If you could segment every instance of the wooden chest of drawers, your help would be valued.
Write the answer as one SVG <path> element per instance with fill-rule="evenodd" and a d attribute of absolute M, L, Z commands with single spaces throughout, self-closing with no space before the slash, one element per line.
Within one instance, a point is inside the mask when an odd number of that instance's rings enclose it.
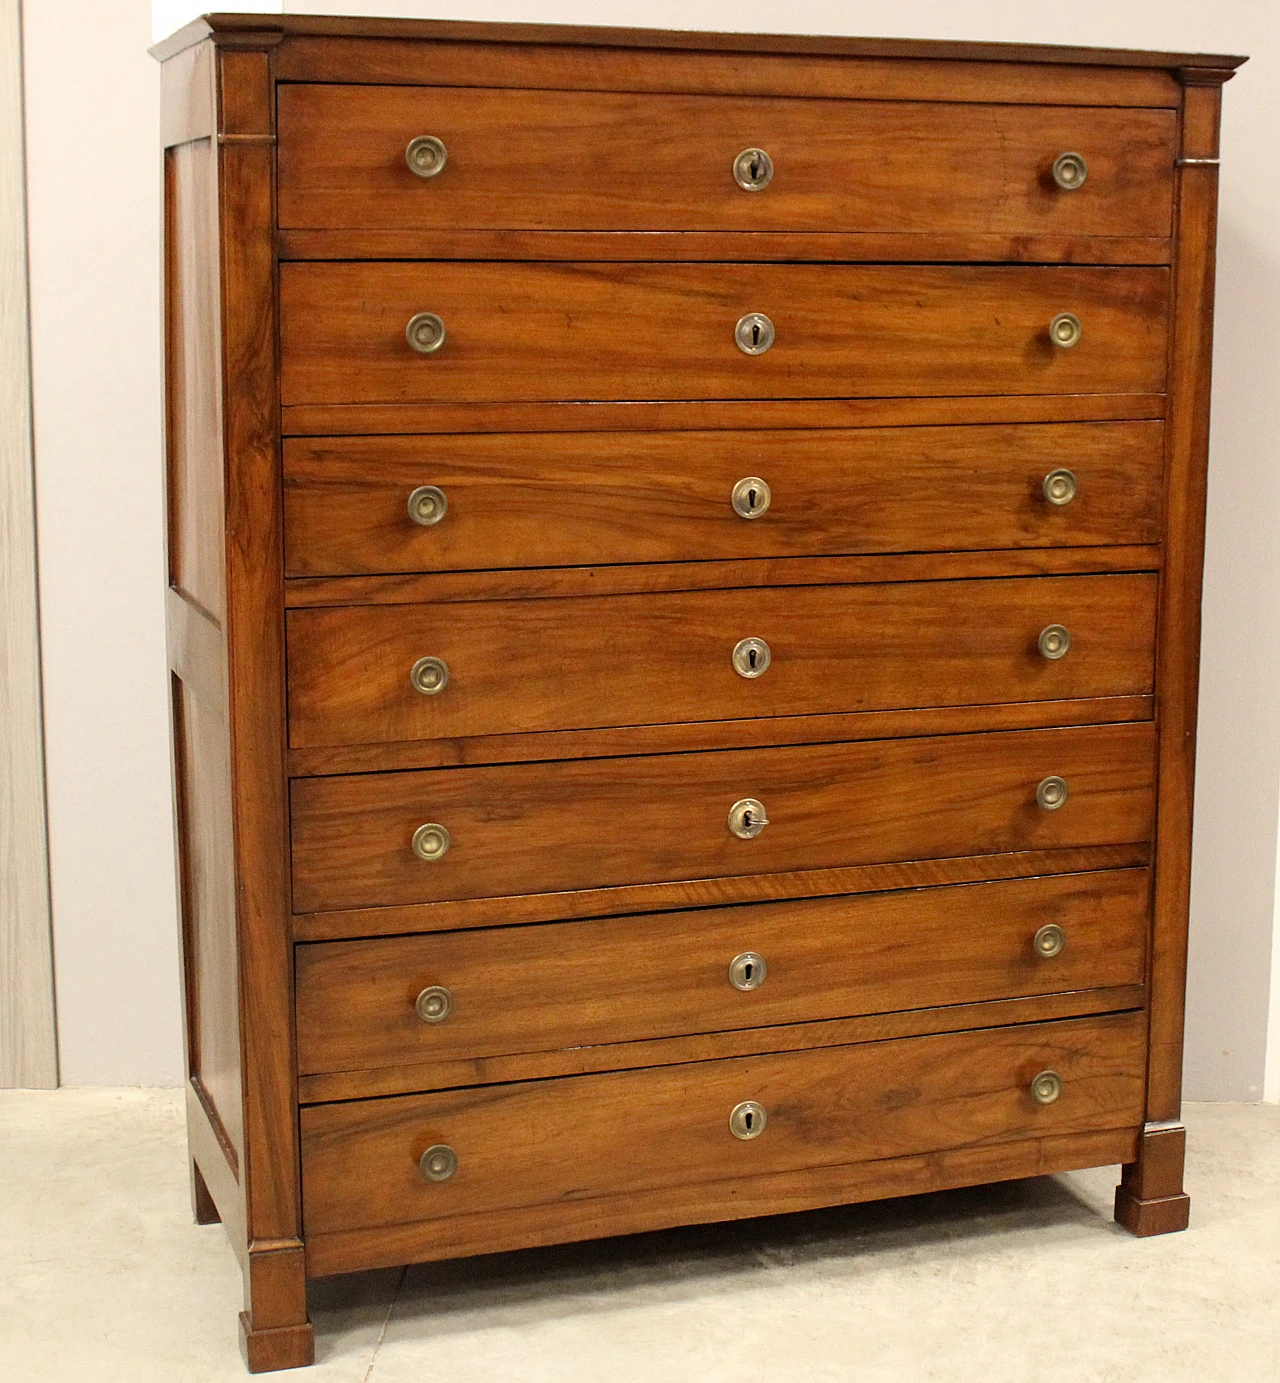
<path fill-rule="evenodd" d="M 170 642 L 196 1215 L 225 1222 L 245 1269 L 244 1353 L 254 1371 L 310 1362 L 307 1277 L 1122 1162 L 1116 1217 L 1138 1235 L 1185 1227 L 1179 1099 L 1220 87 L 1241 59 L 965 45 L 218 16 L 164 44 Z"/>

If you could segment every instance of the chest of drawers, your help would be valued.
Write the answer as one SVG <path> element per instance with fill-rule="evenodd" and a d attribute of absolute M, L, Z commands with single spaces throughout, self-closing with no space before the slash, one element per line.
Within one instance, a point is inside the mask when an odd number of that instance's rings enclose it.
<path fill-rule="evenodd" d="M 253 1371 L 309 1363 L 308 1277 L 1120 1163 L 1116 1218 L 1140 1236 L 1186 1226 L 1179 1102 L 1220 88 L 1241 59 L 1009 47 L 215 15 L 164 44 L 169 612 L 194 1201 L 199 1220 L 223 1220 L 245 1269 L 242 1347 Z"/>

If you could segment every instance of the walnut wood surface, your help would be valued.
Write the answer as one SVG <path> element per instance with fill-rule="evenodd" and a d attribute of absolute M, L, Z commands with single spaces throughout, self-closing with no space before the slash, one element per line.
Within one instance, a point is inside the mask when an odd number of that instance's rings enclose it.
<path fill-rule="evenodd" d="M 306 1107 L 302 1112 L 304 1220 L 310 1245 L 328 1234 L 417 1223 L 420 1257 L 466 1253 L 467 1216 L 507 1211 L 510 1245 L 522 1242 L 522 1212 L 571 1200 L 652 1195 L 723 1181 L 1033 1138 L 1131 1128 L 1141 1118 L 1143 1015 L 1127 1014 L 678 1066 L 383 1100 L 374 1111 L 360 1102 Z M 727 1119 L 735 1104 L 750 1098 L 763 1105 L 769 1118 L 761 1135 L 746 1142 L 731 1135 Z M 419 1175 L 418 1160 L 427 1147 L 442 1143 L 455 1149 L 459 1169 L 446 1181 L 430 1183 Z M 1027 1091 L 1032 1078 L 1049 1068 L 1062 1077 L 1063 1095 L 1047 1107 L 1036 1104 Z M 486 1237 L 470 1251 L 498 1248 Z"/>
<path fill-rule="evenodd" d="M 775 34 L 751 34 L 608 27 L 302 15 L 258 15 L 235 12 L 211 12 L 185 26 L 150 50 L 162 61 L 213 34 L 219 43 L 269 45 L 311 36 L 339 39 L 408 40 L 429 55 L 435 42 L 526 45 L 575 45 L 610 49 L 665 50 L 668 57 L 690 50 L 711 53 L 781 53 L 807 56 L 812 62 L 826 57 L 925 60 L 964 66 L 970 63 L 1033 64 L 1031 75 L 1042 83 L 1058 81 L 1060 74 L 1043 72 L 1033 65 L 1136 68 L 1208 69 L 1214 82 L 1226 81 L 1246 57 L 1064 45 Z M 500 50 L 501 57 L 518 63 L 525 54 L 519 47 Z M 379 45 L 365 43 L 361 48 L 375 61 Z M 501 68 L 492 49 L 486 55 L 488 69 Z M 349 79 L 354 75 L 349 61 L 346 72 Z"/>
<path fill-rule="evenodd" d="M 882 709 L 1147 694 L 1153 681 L 1156 578 L 1152 573 L 1104 576 L 793 587 L 570 599 L 294 610 L 288 616 L 290 744 L 302 747 L 770 716 L 811 715 Z M 762 675 L 749 679 L 736 672 L 731 656 L 738 641 L 750 635 L 767 643 L 771 660 Z M 441 692 L 424 696 L 412 684 L 409 671 L 424 654 L 445 660 L 449 680 Z M 1050 624 L 1070 630 L 1071 649 L 1057 661 L 1044 658 L 1036 641 Z"/>
<path fill-rule="evenodd" d="M 288 263 L 281 265 L 282 402 L 286 405 L 454 401 L 741 399 L 741 426 L 755 424 L 750 399 L 1162 391 L 1165 383 L 1169 274 L 1162 268 L 802 265 Z M 777 341 L 765 355 L 747 356 L 734 344 L 735 323 L 751 311 L 771 317 Z M 407 321 L 422 310 L 442 316 L 449 334 L 441 350 L 419 355 L 405 341 Z M 1066 350 L 1049 342 L 1048 323 L 1060 312 L 1073 312 L 1084 325 L 1081 342 Z"/>
<path fill-rule="evenodd" d="M 1137 1159 L 1123 1166 L 1121 1184 L 1116 1189 L 1114 1214 L 1117 1221 L 1138 1238 L 1183 1230 L 1189 1226 L 1190 1199 L 1183 1189 L 1186 1131 L 1183 1126 L 1172 1124 L 1147 1124 L 1139 1140 Z"/>
<path fill-rule="evenodd" d="M 287 228 L 508 228 L 522 230 L 902 231 L 1167 236 L 1170 231 L 1176 115 L 1167 110 L 858 101 L 575 91 L 293 84 L 280 87 L 278 112 L 280 226 Z M 447 166 L 430 180 L 417 177 L 406 164 L 405 147 L 414 134 L 435 134 L 448 148 Z M 744 191 L 733 178 L 733 159 L 748 146 L 766 149 L 775 166 L 771 183 L 759 192 Z M 1081 189 L 1065 193 L 1052 179 L 1053 160 L 1068 149 L 1087 159 L 1089 175 Z"/>
<path fill-rule="evenodd" d="M 297 576 L 804 556 L 844 553 L 1152 543 L 1159 535 L 1162 426 L 1160 422 L 856 430 L 659 433 L 290 439 L 284 447 L 287 572 Z M 748 475 L 763 478 L 772 490 L 770 508 L 758 519 L 742 520 L 729 503 L 734 484 Z M 407 496 L 422 483 L 443 488 L 449 505 L 444 520 L 426 528 L 409 518 Z M 1045 501 L 1043 478 L 1056 467 L 1070 468 L 1080 481 L 1077 497 L 1061 508 Z"/>
<path fill-rule="evenodd" d="M 1148 872 L 1136 870 L 636 917 L 302 946 L 297 951 L 299 1071 L 301 1075 L 507 1055 L 928 1007 L 1140 983 L 1143 978 L 1150 888 Z M 728 963 L 744 951 L 762 955 L 767 968 L 760 988 L 742 992 L 729 982 Z M 453 1004 L 444 1022 L 424 1023 L 415 1012 L 416 995 L 429 984 L 445 986 Z M 1054 958 L 1039 957 L 1031 944 L 1037 930 L 1050 922 L 1064 929 L 1067 946 Z"/>
<path fill-rule="evenodd" d="M 705 877 L 819 869 L 892 860 L 1148 840 L 1152 829 L 1154 737 L 1150 725 L 1136 724 L 984 735 L 593 761 L 295 780 L 292 785 L 294 903 L 297 911 L 499 896 Z M 729 832 L 726 815 L 735 801 L 748 796 L 763 801 L 772 823 L 755 839 L 741 840 Z M 424 822 L 441 822 L 452 834 L 453 845 L 442 859 L 423 862 L 411 850 L 413 832 Z M 1059 811 L 1044 811 L 1035 804 L 1037 782 L 1054 773 L 1068 780 L 1071 798 Z"/>
<path fill-rule="evenodd" d="M 372 434 L 456 434 L 532 432 L 659 432 L 715 429 L 736 432 L 744 429 L 740 402 L 729 400 L 618 402 L 586 401 L 447 403 L 428 399 L 392 404 L 347 403 L 290 405 L 281 409 L 281 425 L 285 436 L 366 436 Z M 1162 419 L 1168 405 L 1164 393 L 1078 393 L 1074 394 L 816 399 L 753 399 L 750 430 L 888 426 L 921 426 Z"/>

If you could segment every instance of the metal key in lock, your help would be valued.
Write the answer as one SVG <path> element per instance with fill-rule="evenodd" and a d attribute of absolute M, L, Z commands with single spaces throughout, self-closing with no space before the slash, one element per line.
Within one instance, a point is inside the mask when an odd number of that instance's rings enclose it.
<path fill-rule="evenodd" d="M 764 806 L 758 799 L 746 798 L 733 803 L 728 815 L 729 830 L 740 839 L 752 839 L 758 836 L 769 823 Z"/>

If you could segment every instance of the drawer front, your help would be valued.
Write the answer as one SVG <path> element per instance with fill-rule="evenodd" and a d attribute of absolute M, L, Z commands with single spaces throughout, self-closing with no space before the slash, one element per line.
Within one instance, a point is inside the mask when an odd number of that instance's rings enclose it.
<path fill-rule="evenodd" d="M 617 596 L 303 609 L 288 614 L 290 743 L 297 748 L 583 728 L 1150 693 L 1153 677 L 1156 576 L 1143 574 L 743 589 Z M 1051 646 L 1053 627 L 1067 630 L 1070 647 Z"/>
<path fill-rule="evenodd" d="M 1142 422 L 795 431 L 451 436 L 288 439 L 284 447 L 287 570 L 305 576 L 916 551 L 1154 543 L 1159 540 L 1163 424 Z M 1045 494 L 1046 477 L 1064 468 L 1075 476 L 1075 497 L 1055 504 Z M 412 517 L 409 498 L 423 486 L 444 494 L 443 513 L 438 497 Z M 765 491 L 750 495 L 751 480 L 764 480 Z"/>
<path fill-rule="evenodd" d="M 488 1057 L 1142 983 L 1149 910 L 1149 873 L 1138 869 L 601 920 L 304 945 L 297 947 L 297 1060 L 301 1074 L 355 1071 L 419 1062 Z M 427 1019 L 417 1013 L 418 997 L 437 986 L 448 992 L 423 999 Z"/>
<path fill-rule="evenodd" d="M 1152 833 L 1154 732 L 1149 722 L 1118 725 L 582 761 L 294 779 L 291 796 L 294 907 L 298 912 L 535 893 L 1037 849 L 1147 841 Z M 739 838 L 730 828 L 731 809 L 746 798 L 761 801 L 770 823 L 752 838 Z M 1069 799 L 1054 810 L 1037 805 L 1037 785 L 1050 776 L 1066 780 Z M 438 831 L 418 837 L 430 859 L 415 853 L 414 838 L 427 824 L 445 827 L 450 841 L 442 854 Z"/>
<path fill-rule="evenodd" d="M 282 391 L 284 404 L 715 399 L 1161 392 L 1165 382 L 1168 271 L 1163 268 L 812 265 L 429 263 L 289 263 L 281 266 Z M 771 348 L 749 355 L 736 342 L 738 323 L 752 314 L 766 315 L 776 332 Z M 424 312 L 444 322 L 443 345 L 426 355 L 408 345 L 407 324 Z M 1054 345 L 1048 328 L 1061 313 L 1074 315 L 1083 330 L 1073 346 Z"/>
<path fill-rule="evenodd" d="M 787 1171 L 1139 1125 L 1143 1119 L 1145 1014 L 1135 1013 L 904 1039 L 790 1053 L 304 1108 L 301 1113 L 303 1212 L 308 1241 L 315 1235 L 647 1192 Z M 745 1140 L 730 1131 L 731 1111 L 751 1100 L 764 1110 L 763 1129 Z M 457 1167 L 445 1180 L 427 1180 L 418 1167 L 425 1150 L 451 1148 Z M 1062 1093 L 1049 1104 L 1038 1103 L 1030 1090 L 1042 1072 L 1056 1072 Z"/>
<path fill-rule="evenodd" d="M 1177 115 L 1171 110 L 704 96 L 568 91 L 295 84 L 279 87 L 279 218 L 284 228 L 601 230 L 864 231 L 1043 233 L 1161 237 L 1170 235 Z M 773 172 L 765 187 L 744 189 L 735 177 L 735 159 L 754 145 L 768 153 Z M 1088 173 L 1082 186 L 1066 191 L 1053 178 L 1054 159 L 1068 150 L 1084 157 Z M 435 137 L 445 146 L 445 166 L 435 173 L 438 150 L 417 175 L 408 164 L 408 144 L 415 137 Z"/>

